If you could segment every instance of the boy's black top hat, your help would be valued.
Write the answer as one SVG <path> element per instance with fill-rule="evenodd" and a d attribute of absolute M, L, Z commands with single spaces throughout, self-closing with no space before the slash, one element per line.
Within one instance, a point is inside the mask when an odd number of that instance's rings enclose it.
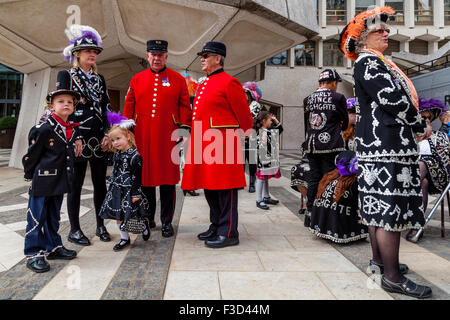
<path fill-rule="evenodd" d="M 148 40 L 147 43 L 147 52 L 167 52 L 168 44 L 168 42 L 164 40 Z"/>
<path fill-rule="evenodd" d="M 103 50 L 102 47 L 98 45 L 97 40 L 92 37 L 83 37 L 75 41 L 74 46 L 71 51 L 73 56 L 76 51 L 78 51 L 88 49 L 96 49 L 99 55 Z"/>
<path fill-rule="evenodd" d="M 201 52 L 199 52 L 196 54 L 200 56 L 204 53 L 207 52 L 215 53 L 220 55 L 224 57 L 226 57 L 226 47 L 224 43 L 218 42 L 207 42 L 204 46 Z"/>
<path fill-rule="evenodd" d="M 78 92 L 70 90 L 64 89 L 58 89 L 60 90 L 56 90 L 49 93 L 48 94 L 46 98 L 46 101 L 48 105 L 51 105 L 53 98 L 59 95 L 68 94 L 72 96 L 74 100 L 74 105 L 76 105 L 80 99 L 80 95 Z"/>
<path fill-rule="evenodd" d="M 321 72 L 318 82 L 333 81 L 343 82 L 336 70 L 329 69 L 325 69 L 325 70 Z"/>

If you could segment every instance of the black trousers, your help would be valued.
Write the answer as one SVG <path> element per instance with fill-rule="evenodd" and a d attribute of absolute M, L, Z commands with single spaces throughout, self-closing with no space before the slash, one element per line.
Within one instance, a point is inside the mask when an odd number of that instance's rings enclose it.
<path fill-rule="evenodd" d="M 72 232 L 79 230 L 81 230 L 79 219 L 81 192 L 85 177 L 88 161 L 91 169 L 91 177 L 94 189 L 94 203 L 97 228 L 104 225 L 103 219 L 99 217 L 99 213 L 107 192 L 106 183 L 106 178 L 107 164 L 105 158 L 97 158 L 93 157 L 85 161 L 75 161 L 74 166 L 74 179 L 73 179 L 71 192 L 67 195 L 67 202 L 68 214 Z"/>
<path fill-rule="evenodd" d="M 247 161 L 249 168 L 249 176 L 256 176 L 257 166 L 256 162 L 255 164 L 256 159 L 255 154 L 256 150 L 249 150 L 249 140 L 247 139 L 245 139 L 245 150 L 244 155 L 245 153 L 244 164 L 244 172 L 245 170 L 245 164 Z M 250 159 L 250 152 L 252 153 L 252 157 Z"/>
<path fill-rule="evenodd" d="M 159 185 L 160 190 L 161 212 L 160 216 L 162 225 L 164 225 L 172 223 L 175 210 L 176 200 L 176 192 L 175 185 Z M 156 187 L 142 187 L 142 190 L 149 202 L 149 217 L 150 221 L 154 221 L 156 208 Z"/>
<path fill-rule="evenodd" d="M 205 197 L 210 208 L 210 222 L 211 220 L 210 230 L 216 231 L 218 235 L 224 236 L 228 238 L 239 238 L 238 227 L 238 189 L 210 190 L 204 189 Z"/>
<path fill-rule="evenodd" d="M 307 159 L 308 157 L 310 167 L 310 171 L 308 176 L 307 199 L 307 209 L 310 213 L 312 210 L 313 204 L 316 197 L 319 182 L 326 173 L 336 168 L 335 162 L 335 158 L 340 152 L 331 152 L 333 153 L 311 154 L 307 154 Z"/>

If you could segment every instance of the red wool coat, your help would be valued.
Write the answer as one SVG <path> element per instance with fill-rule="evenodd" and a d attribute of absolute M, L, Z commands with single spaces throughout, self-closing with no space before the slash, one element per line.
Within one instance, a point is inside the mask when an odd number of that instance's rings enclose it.
<path fill-rule="evenodd" d="M 245 187 L 246 183 L 243 164 L 242 141 L 237 129 L 245 131 L 251 129 L 252 119 L 245 93 L 240 82 L 223 71 L 209 76 L 199 87 L 193 106 L 193 111 L 191 136 L 187 152 L 181 188 L 185 190 L 204 189 L 219 190 Z"/>
<path fill-rule="evenodd" d="M 137 74 L 132 78 L 125 102 L 123 115 L 136 121 L 135 133 L 137 148 L 143 159 L 142 180 L 142 186 L 176 185 L 180 179 L 179 163 L 172 161 L 172 152 L 178 158 L 178 153 L 173 152 L 177 142 L 171 140 L 173 132 L 180 127 L 190 127 L 192 114 L 187 86 L 185 80 L 179 73 L 167 68 L 155 74 L 150 68 Z"/>

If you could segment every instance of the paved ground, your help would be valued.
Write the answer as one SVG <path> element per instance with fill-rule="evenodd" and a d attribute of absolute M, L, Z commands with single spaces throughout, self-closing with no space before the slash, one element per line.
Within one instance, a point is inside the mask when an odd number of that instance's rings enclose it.
<path fill-rule="evenodd" d="M 255 196 L 242 189 L 239 193 L 239 227 L 241 244 L 235 247 L 220 249 L 209 249 L 196 239 L 196 234 L 204 230 L 208 223 L 208 211 L 204 197 L 184 197 L 178 188 L 174 226 L 177 232 L 176 236 L 168 239 L 161 237 L 159 222 L 147 243 L 139 236 L 132 237 L 132 245 L 128 250 L 118 253 L 112 251 L 112 247 L 120 238 L 113 222 L 106 224 L 114 240 L 109 243 L 101 243 L 95 235 L 95 221 L 93 213 L 92 186 L 88 175 L 83 191 L 81 217 L 82 230 L 94 243 L 90 247 L 79 247 L 66 241 L 69 226 L 64 203 L 60 230 L 65 246 L 78 251 L 78 258 L 71 261 L 51 262 L 51 271 L 44 274 L 35 274 L 26 269 L 23 257 L 23 239 L 25 227 L 28 183 L 24 183 L 22 171 L 6 167 L 10 150 L 0 150 L 0 293 L 0 299 L 26 300 L 31 299 L 116 299 L 126 300 L 145 299 L 153 300 L 168 299 L 399 299 L 411 299 L 403 296 L 387 294 L 369 279 L 366 270 L 370 254 L 370 244 L 366 241 L 343 245 L 337 245 L 311 235 L 303 226 L 303 217 L 298 215 L 299 195 L 289 187 L 290 168 L 299 160 L 296 152 L 282 152 L 281 158 L 283 178 L 270 181 L 270 192 L 282 202 L 267 212 L 255 208 Z M 425 236 L 417 245 L 402 240 L 400 257 L 402 262 L 408 264 L 412 272 L 407 277 L 433 287 L 433 299 L 450 299 L 450 293 L 450 221 L 446 212 L 446 238 L 440 238 L 440 217 L 437 213 L 425 230 Z"/>

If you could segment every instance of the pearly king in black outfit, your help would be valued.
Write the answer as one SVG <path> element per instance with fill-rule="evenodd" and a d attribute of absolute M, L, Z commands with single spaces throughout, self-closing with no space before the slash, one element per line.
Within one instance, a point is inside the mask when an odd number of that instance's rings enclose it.
<path fill-rule="evenodd" d="M 354 75 L 355 81 L 355 93 L 359 100 L 355 130 L 355 139 L 357 143 L 359 198 L 359 205 L 363 223 L 367 225 L 381 227 L 388 231 L 398 231 L 421 228 L 424 223 L 421 186 L 416 134 L 425 134 L 426 124 L 410 99 L 407 87 L 402 78 L 396 71 L 376 55 L 368 52 L 363 51 L 355 61 Z"/>
<path fill-rule="evenodd" d="M 75 111 L 69 118 L 69 122 L 73 122 L 80 123 L 79 129 L 79 134 L 75 139 L 82 139 L 83 143 L 83 149 L 81 157 L 76 157 L 74 167 L 75 177 L 72 190 L 68 195 L 67 201 L 69 218 L 71 225 L 71 234 L 81 231 L 79 220 L 81 190 L 83 185 L 88 161 L 91 169 L 91 175 L 94 188 L 94 201 L 97 224 L 97 229 L 102 230 L 101 234 L 106 232 L 103 221 L 98 214 L 104 198 L 106 194 L 106 175 L 107 165 L 106 154 L 101 149 L 101 142 L 109 128 L 109 125 L 106 114 L 110 106 L 105 80 L 102 75 L 92 72 L 86 74 L 80 67 L 67 70 L 59 71 L 57 78 L 57 89 L 69 89 L 80 93 L 81 97 Z"/>
<path fill-rule="evenodd" d="M 135 147 L 132 147 L 123 152 L 117 151 L 114 155 L 114 164 L 113 171 L 108 180 L 109 186 L 107 193 L 99 214 L 104 219 L 112 219 L 126 221 L 130 218 L 141 217 L 141 218 L 148 217 L 149 204 L 147 199 L 141 189 L 142 162 L 142 158 Z M 142 199 L 135 203 L 131 202 L 134 196 Z"/>

